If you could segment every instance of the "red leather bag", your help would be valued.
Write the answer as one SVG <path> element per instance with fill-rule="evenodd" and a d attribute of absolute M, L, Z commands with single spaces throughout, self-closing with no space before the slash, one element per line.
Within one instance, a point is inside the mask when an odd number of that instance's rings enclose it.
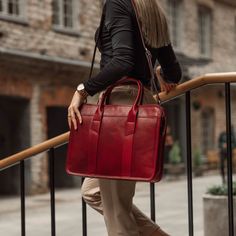
<path fill-rule="evenodd" d="M 141 82 L 135 79 L 127 78 L 119 81 L 107 89 L 99 101 L 99 104 L 83 104 L 80 110 L 83 118 L 83 123 L 76 131 L 72 128 L 70 132 L 67 156 L 66 165 L 66 172 L 73 175 L 87 176 L 101 178 L 120 179 L 141 181 L 156 182 L 161 179 L 163 171 L 163 153 L 166 130 L 166 118 L 164 110 L 159 104 L 142 104 L 143 86 Z M 132 82 L 137 84 L 138 88 L 138 95 L 133 105 L 110 105 L 105 104 L 106 99 L 108 98 L 113 88 L 127 82 Z"/>

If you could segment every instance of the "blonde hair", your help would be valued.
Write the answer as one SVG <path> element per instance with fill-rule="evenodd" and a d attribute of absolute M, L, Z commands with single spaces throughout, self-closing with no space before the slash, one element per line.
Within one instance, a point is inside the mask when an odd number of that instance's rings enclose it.
<path fill-rule="evenodd" d="M 146 43 L 152 47 L 157 48 L 164 46 L 167 46 L 170 42 L 170 37 L 169 30 L 166 17 L 164 11 L 160 6 L 157 0 L 135 0 L 135 3 L 137 8 L 139 21 L 140 21 L 143 35 L 145 39 Z"/>

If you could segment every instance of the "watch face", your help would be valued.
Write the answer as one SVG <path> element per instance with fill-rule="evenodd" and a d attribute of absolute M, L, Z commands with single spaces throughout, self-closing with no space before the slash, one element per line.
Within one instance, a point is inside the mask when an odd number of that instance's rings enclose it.
<path fill-rule="evenodd" d="M 82 90 L 84 89 L 84 85 L 83 84 L 79 84 L 77 88 L 77 90 L 81 91 Z"/>

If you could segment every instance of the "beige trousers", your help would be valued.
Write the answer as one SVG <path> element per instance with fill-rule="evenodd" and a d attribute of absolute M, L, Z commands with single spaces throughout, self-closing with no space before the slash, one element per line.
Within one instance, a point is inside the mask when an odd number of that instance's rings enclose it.
<path fill-rule="evenodd" d="M 81 189 L 83 198 L 89 205 L 103 215 L 107 230 L 109 236 L 150 236 L 153 232 L 160 227 L 156 224 L 139 210 L 133 203 L 133 199 L 135 192 L 136 181 L 131 181 L 115 180 L 91 178 L 85 178 Z M 110 98 L 110 104 L 132 104 L 136 97 L 137 93 L 137 87 L 133 85 L 125 85 L 117 87 L 114 89 Z M 145 89 L 143 103 L 157 103 L 148 89 Z M 97 94 L 88 98 L 88 103 L 97 103 L 99 95 Z"/>

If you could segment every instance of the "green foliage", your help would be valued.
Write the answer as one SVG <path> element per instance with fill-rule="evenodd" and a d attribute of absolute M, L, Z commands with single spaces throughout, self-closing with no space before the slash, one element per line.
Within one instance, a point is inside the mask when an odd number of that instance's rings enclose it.
<path fill-rule="evenodd" d="M 169 163 L 172 164 L 176 165 L 177 164 L 181 163 L 181 160 L 180 147 L 178 143 L 179 142 L 175 142 L 170 151 L 169 156 Z"/>
<path fill-rule="evenodd" d="M 208 188 L 206 193 L 213 195 L 218 195 L 222 196 L 227 195 L 228 192 L 227 185 L 215 185 L 213 186 L 209 188 Z M 233 182 L 233 195 L 236 195 L 236 182 Z"/>
<path fill-rule="evenodd" d="M 193 167 L 195 168 L 201 166 L 203 163 L 202 155 L 199 149 L 196 149 L 193 154 Z"/>

